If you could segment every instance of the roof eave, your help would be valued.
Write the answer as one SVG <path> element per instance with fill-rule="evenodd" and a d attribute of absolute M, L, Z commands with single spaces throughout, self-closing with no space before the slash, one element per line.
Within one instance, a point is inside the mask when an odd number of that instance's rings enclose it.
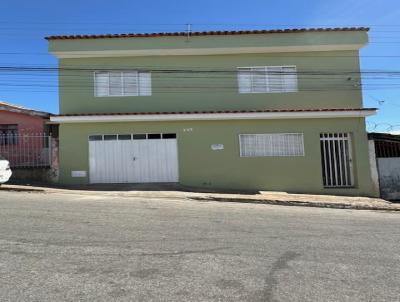
<path fill-rule="evenodd" d="M 78 35 L 58 35 L 48 36 L 44 38 L 49 41 L 49 40 L 86 39 L 95 39 L 130 38 L 138 38 L 171 37 L 171 36 L 175 37 L 180 36 L 185 37 L 189 35 L 192 36 L 214 36 L 237 35 L 245 35 L 268 34 L 293 33 L 312 32 L 338 32 L 361 31 L 365 32 L 369 31 L 369 27 L 343 27 L 339 28 L 311 28 L 289 29 L 254 30 L 225 31 L 218 31 L 186 32 L 169 32 L 147 33 L 130 33 L 122 34 Z"/>
<path fill-rule="evenodd" d="M 298 111 L 294 110 L 282 111 L 269 111 L 239 112 L 213 112 L 179 113 L 137 113 L 99 114 L 66 115 L 52 116 L 49 120 L 53 122 L 64 123 L 118 122 L 128 122 L 153 121 L 155 122 L 166 121 L 211 120 L 252 120 L 275 119 L 303 119 L 326 118 L 341 118 L 364 117 L 376 114 L 376 108 L 364 108 L 362 109 L 343 109 Z"/>
<path fill-rule="evenodd" d="M 37 110 L 26 109 L 15 107 L 4 105 L 0 105 L 0 111 L 5 111 L 15 113 L 23 114 L 32 116 L 36 116 L 45 118 L 49 118 L 51 114 L 46 112 L 36 111 Z"/>

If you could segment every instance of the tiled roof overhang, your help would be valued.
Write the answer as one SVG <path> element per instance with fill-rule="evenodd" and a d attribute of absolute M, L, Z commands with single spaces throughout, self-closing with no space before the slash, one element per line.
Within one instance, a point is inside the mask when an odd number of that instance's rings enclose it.
<path fill-rule="evenodd" d="M 48 118 L 51 114 L 47 112 L 45 112 L 39 111 L 8 103 L 0 101 L 0 111 L 5 111 L 23 114 L 34 116 L 40 116 L 38 117 Z"/>
<path fill-rule="evenodd" d="M 58 122 L 107 122 L 130 121 L 167 121 L 190 120 L 225 120 L 248 119 L 276 119 L 309 118 L 328 118 L 351 117 L 363 117 L 375 114 L 377 108 L 330 108 L 328 109 L 285 109 L 245 110 L 204 111 L 190 111 L 168 112 L 143 112 L 121 113 L 95 113 L 65 114 L 57 115 L 51 117 L 51 121 Z"/>
<path fill-rule="evenodd" d="M 336 28 L 310 28 L 288 29 L 257 30 L 224 31 L 209 31 L 189 32 L 170 32 L 148 33 L 137 33 L 115 34 L 84 35 L 58 35 L 48 36 L 44 38 L 48 40 L 89 39 L 123 38 L 134 38 L 157 37 L 163 37 L 192 36 L 214 36 L 237 35 L 269 34 L 282 33 L 291 33 L 314 32 L 338 32 L 361 31 L 369 31 L 368 27 L 340 27 Z"/>
<path fill-rule="evenodd" d="M 378 110 L 375 108 L 328 108 L 324 109 L 276 109 L 254 110 L 233 110 L 211 111 L 184 111 L 162 112 L 140 112 L 118 113 L 92 113 L 70 114 L 62 114 L 56 116 L 96 116 L 105 115 L 109 116 L 116 115 L 176 115 L 189 114 L 193 115 L 198 114 L 224 114 L 255 113 L 271 113 L 304 112 L 326 112 L 361 111 L 373 111 Z"/>

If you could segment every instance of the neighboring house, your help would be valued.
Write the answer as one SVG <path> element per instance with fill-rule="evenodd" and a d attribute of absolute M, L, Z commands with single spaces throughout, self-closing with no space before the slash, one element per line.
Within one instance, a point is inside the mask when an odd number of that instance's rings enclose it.
<path fill-rule="evenodd" d="M 251 190 L 270 190 L 330 194 L 361 195 L 377 195 L 372 186 L 365 121 L 366 116 L 374 114 L 376 109 L 362 107 L 359 51 L 368 41 L 367 28 L 337 28 L 333 29 L 303 29 L 248 31 L 62 36 L 47 37 L 50 52 L 58 57 L 60 70 L 60 115 L 51 117 L 51 121 L 60 123 L 60 181 L 65 184 L 175 182 L 188 186 Z"/>
<path fill-rule="evenodd" d="M 50 113 L 38 111 L 4 102 L 0 102 L 0 154 L 9 160 L 12 167 L 20 167 L 45 166 L 49 165 L 48 157 L 45 150 L 48 149 L 47 141 L 45 141 L 46 135 L 49 131 L 49 127 L 46 122 L 49 122 Z"/>
<path fill-rule="evenodd" d="M 380 188 L 381 197 L 390 200 L 400 200 L 400 135 L 396 135 L 385 133 L 369 133 L 368 135 L 370 147 L 370 156 L 372 172 L 375 187 Z"/>
<path fill-rule="evenodd" d="M 47 129 L 46 128 L 46 122 L 49 121 L 50 114 L 46 112 L 43 112 L 8 103 L 0 101 L 0 135 L 15 135 L 44 133 Z"/>

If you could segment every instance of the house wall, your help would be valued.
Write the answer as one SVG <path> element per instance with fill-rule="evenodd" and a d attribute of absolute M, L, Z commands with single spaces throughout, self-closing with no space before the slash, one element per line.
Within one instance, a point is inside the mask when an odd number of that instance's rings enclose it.
<path fill-rule="evenodd" d="M 363 118 L 343 118 L 335 119 L 260 120 L 155 122 L 96 123 L 64 124 L 60 125 L 60 182 L 67 184 L 85 184 L 89 182 L 88 177 L 80 178 L 71 178 L 71 170 L 89 171 L 88 154 L 88 136 L 95 134 L 154 133 L 177 133 L 180 183 L 187 186 L 255 190 L 276 190 L 281 191 L 326 194 L 365 195 L 370 196 L 374 195 L 370 174 L 370 170 L 367 138 L 365 130 L 365 122 Z M 351 132 L 353 144 L 353 162 L 355 174 L 355 187 L 347 189 L 323 189 L 319 138 L 320 132 Z M 304 133 L 305 155 L 300 157 L 263 157 L 247 158 L 239 156 L 239 134 L 250 134 L 253 133 Z M 214 151 L 209 147 L 213 144 L 224 144 L 224 150 Z"/>
<path fill-rule="evenodd" d="M 0 124 L 18 124 L 18 134 L 44 133 L 44 122 L 43 118 L 36 116 L 32 116 L 27 114 L 23 114 L 14 112 L 4 111 L 0 111 Z"/>
<path fill-rule="evenodd" d="M 271 109 L 322 108 L 362 108 L 362 97 L 360 87 L 358 51 L 321 51 L 315 52 L 281 53 L 222 55 L 123 57 L 60 59 L 60 114 L 83 113 L 140 112 L 175 111 L 216 110 Z M 119 69 L 137 69 L 180 70 L 180 72 L 152 72 L 152 96 L 94 97 L 94 70 Z M 264 93 L 242 94 L 238 93 L 237 67 L 260 66 L 278 66 L 281 65 L 296 65 L 298 76 L 298 92 L 284 93 Z M 193 74 L 190 70 L 197 70 Z M 199 73 L 199 69 L 205 72 Z"/>
<path fill-rule="evenodd" d="M 378 158 L 377 163 L 379 174 L 380 186 L 382 199 L 383 198 L 390 200 L 400 200 L 400 157 Z"/>
<path fill-rule="evenodd" d="M 377 161 L 379 176 L 380 185 L 382 198 L 390 200 L 400 200 L 400 157 L 388 157 L 386 158 L 378 158 Z"/>
<path fill-rule="evenodd" d="M 0 111 L 0 124 L 18 124 L 18 135 L 15 139 L 16 143 L 8 144 L 3 136 L 0 141 L 0 154 L 9 160 L 12 168 L 19 167 L 30 167 L 35 166 L 47 161 L 46 155 L 46 151 L 44 148 L 44 139 L 43 134 L 45 130 L 44 127 L 44 119 L 41 117 L 25 114 L 7 111 Z"/>

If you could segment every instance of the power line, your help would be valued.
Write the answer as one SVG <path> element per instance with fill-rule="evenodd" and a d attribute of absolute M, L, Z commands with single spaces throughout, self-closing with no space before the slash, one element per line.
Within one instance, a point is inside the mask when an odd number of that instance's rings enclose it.
<path fill-rule="evenodd" d="M 296 26 L 307 27 L 400 27 L 400 24 L 367 23 L 348 23 L 344 24 L 336 23 L 269 23 L 259 22 L 223 23 L 219 23 L 195 22 L 191 21 L 190 23 L 194 25 L 209 26 L 267 26 L 265 27 L 274 26 L 285 26 L 292 27 Z M 52 24 L 50 25 L 59 24 L 67 25 L 74 24 L 83 24 L 118 25 L 143 26 L 172 26 L 185 25 L 188 23 L 169 23 L 165 22 L 159 23 L 147 23 L 125 22 L 96 21 L 95 20 L 85 21 L 80 20 L 62 21 L 57 20 L 45 21 L 31 21 L 27 22 L 26 20 L 1 20 L 0 24 L 25 24 L 29 25 L 36 24 Z"/>
<path fill-rule="evenodd" d="M 334 55 L 324 54 L 321 56 L 317 58 L 359 58 L 357 57 L 364 58 L 400 58 L 400 55 L 347 55 Z M 47 56 L 51 56 L 53 55 L 49 52 L 0 52 L 0 55 L 34 55 Z M 315 59 L 316 58 L 311 55 L 298 55 L 284 54 L 280 57 L 285 58 L 311 58 Z M 76 58 L 79 58 L 78 54 Z M 268 54 L 265 55 L 268 56 Z M 270 56 L 273 57 L 273 55 Z"/>
<path fill-rule="evenodd" d="M 154 91 L 159 92 L 164 91 L 181 92 L 194 91 L 192 92 L 212 93 L 218 91 L 235 91 L 239 88 L 235 85 L 217 85 L 203 84 L 188 86 L 190 85 L 168 84 L 161 84 L 153 88 Z M 65 84 L 57 85 L 56 82 L 53 86 L 49 83 L 15 83 L 11 82 L 9 83 L 0 83 L 0 87 L 23 87 L 30 88 L 28 87 L 45 88 L 53 88 L 68 89 L 74 91 L 93 91 L 93 85 L 75 84 Z M 339 85 L 322 86 L 320 85 L 301 85 L 298 90 L 299 92 L 306 91 L 360 91 L 359 87 Z M 376 90 L 384 88 L 395 88 L 399 89 L 400 85 L 395 86 L 379 85 L 371 85 L 362 88 L 365 90 Z M 282 86 L 276 85 L 270 85 L 271 88 L 279 88 Z"/>
<path fill-rule="evenodd" d="M 39 65 L 0 65 L 0 71 L 97 71 L 101 70 L 108 71 L 131 71 L 132 69 L 142 71 L 156 72 L 175 73 L 183 72 L 184 73 L 237 73 L 241 68 L 245 71 L 246 67 L 235 67 L 227 69 L 222 68 L 194 66 L 183 66 L 186 68 L 163 68 L 153 65 L 145 65 L 122 67 L 117 66 L 101 65 L 90 66 L 90 67 L 80 64 L 78 68 L 76 65 L 53 66 Z M 352 70 L 328 69 L 324 68 L 319 70 L 313 69 L 303 69 L 293 73 L 296 74 L 315 74 L 320 75 L 326 74 L 330 75 L 337 74 L 337 75 L 344 74 L 394 74 L 392 75 L 400 74 L 400 70 L 371 69 L 362 70 L 360 71 L 356 69 Z M 276 71 L 270 71 L 274 74 L 290 74 L 290 72 Z M 314 56 L 309 58 L 315 60 Z M 257 73 L 257 71 L 251 71 Z"/>

